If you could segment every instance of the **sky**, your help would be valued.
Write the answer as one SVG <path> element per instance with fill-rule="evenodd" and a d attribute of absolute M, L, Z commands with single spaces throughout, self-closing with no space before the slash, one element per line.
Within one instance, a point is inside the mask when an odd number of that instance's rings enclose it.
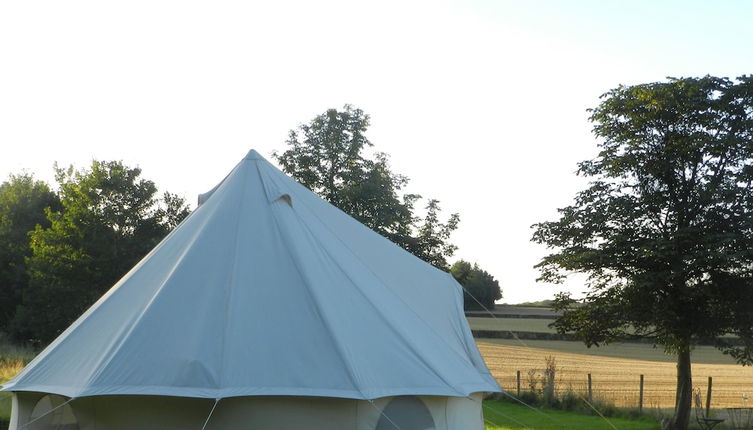
<path fill-rule="evenodd" d="M 444 214 L 458 212 L 462 221 L 451 239 L 460 248 L 454 257 L 476 262 L 500 281 L 506 303 L 548 299 L 563 288 L 579 296 L 586 289 L 583 277 L 575 276 L 563 285 L 537 284 L 534 266 L 549 250 L 530 242 L 532 224 L 557 218 L 557 208 L 566 206 L 587 182 L 575 175 L 578 162 L 596 156 L 598 141 L 592 136 L 587 109 L 597 106 L 600 95 L 617 86 L 659 81 L 672 77 L 711 75 L 733 77 L 753 73 L 753 3 L 745 1 L 612 1 L 608 0 L 444 1 L 166 1 L 158 0 L 119 2 L 73 1 L 0 2 L 0 181 L 23 170 L 53 184 L 53 165 L 84 167 L 93 160 L 119 160 L 142 169 L 144 177 L 194 203 L 198 194 L 213 188 L 252 147 L 271 161 L 272 150 L 284 150 L 288 131 L 329 109 L 351 104 L 369 113 L 372 124 L 367 135 L 377 150 L 389 154 L 393 170 L 412 179 L 406 191 L 440 200 Z"/>

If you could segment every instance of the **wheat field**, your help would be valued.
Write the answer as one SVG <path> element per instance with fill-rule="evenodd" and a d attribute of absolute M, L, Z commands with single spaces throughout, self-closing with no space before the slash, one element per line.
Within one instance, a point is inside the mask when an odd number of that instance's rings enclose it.
<path fill-rule="evenodd" d="M 571 389 L 579 393 L 586 393 L 587 375 L 591 373 L 594 398 L 612 402 L 621 407 L 634 407 L 638 405 L 640 375 L 644 374 L 644 408 L 670 408 L 674 406 L 676 369 L 672 357 L 646 344 L 624 344 L 600 350 L 592 348 L 586 352 L 584 346 L 576 342 L 554 341 L 512 341 L 479 339 L 477 344 L 490 370 L 504 390 L 515 393 L 516 387 L 516 371 L 521 371 L 521 390 L 528 390 L 532 380 L 540 387 L 546 357 L 554 357 L 556 365 L 556 390 L 561 391 Z M 713 376 L 712 408 L 753 406 L 753 368 L 734 364 L 732 360 L 708 347 L 699 347 L 693 354 L 694 363 L 692 368 L 694 388 L 700 389 L 705 399 L 708 377 Z"/>

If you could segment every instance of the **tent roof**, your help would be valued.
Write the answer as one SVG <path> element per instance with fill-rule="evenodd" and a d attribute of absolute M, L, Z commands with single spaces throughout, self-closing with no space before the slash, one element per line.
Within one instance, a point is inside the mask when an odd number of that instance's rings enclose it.
<path fill-rule="evenodd" d="M 466 396 L 473 392 L 500 390 L 477 350 L 463 314 L 461 288 L 450 275 L 427 264 L 372 231 L 289 178 L 252 150 L 181 224 L 21 372 L 2 391 L 43 391 L 71 397 L 111 394 L 145 394 L 213 398 L 252 395 L 305 395 L 365 399 L 404 394 Z"/>

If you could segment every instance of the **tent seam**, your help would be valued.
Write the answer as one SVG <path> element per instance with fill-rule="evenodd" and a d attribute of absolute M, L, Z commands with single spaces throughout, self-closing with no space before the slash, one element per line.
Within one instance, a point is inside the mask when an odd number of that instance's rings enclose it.
<path fill-rule="evenodd" d="M 367 265 L 360 259 L 350 246 L 349 246 L 325 223 L 321 219 L 316 212 L 311 209 L 303 200 L 301 203 L 317 220 L 325 229 L 331 233 L 332 237 L 334 237 L 342 244 L 344 248 L 348 250 L 351 256 L 356 260 L 380 282 L 385 289 L 400 302 L 433 333 L 452 350 L 455 350 L 452 346 L 448 344 L 446 340 L 434 330 L 434 328 L 429 324 L 398 295 L 392 292 L 385 281 Z M 388 241 L 393 245 L 398 247 L 405 252 L 414 257 L 417 258 L 397 245 L 370 229 L 375 234 Z M 442 273 L 448 276 L 452 276 L 447 273 Z M 423 263 L 429 265 L 425 261 L 421 260 Z M 439 270 L 430 265 L 429 266 L 436 270 Z M 462 345 L 466 346 L 464 341 Z M 373 307 L 378 310 L 372 303 Z M 461 298 L 462 296 L 462 289 L 461 291 Z M 364 224 L 365 229 L 367 228 Z"/>
<path fill-rule="evenodd" d="M 61 344 L 73 333 L 79 328 L 79 322 L 83 322 L 86 318 L 98 309 L 106 300 L 118 293 L 123 280 L 143 266 L 148 259 L 160 249 L 162 248 L 164 241 L 175 234 L 176 230 L 190 218 L 193 212 L 184 219 L 171 231 L 166 236 L 163 240 L 143 257 L 117 282 L 82 314 L 64 331 L 46 347 L 32 360 L 12 379 L 0 385 L 1 388 L 12 382 L 19 381 L 25 377 L 27 372 L 34 368 L 38 362 L 42 362 L 46 357 L 46 352 L 51 351 Z"/>
<path fill-rule="evenodd" d="M 316 312 L 326 327 L 334 343 L 338 354 L 341 360 L 348 370 L 348 374 L 353 385 L 362 396 L 363 399 L 367 399 L 361 388 L 351 364 L 345 357 L 343 351 L 342 343 L 335 335 L 330 322 L 322 311 L 320 302 L 311 291 L 310 283 L 299 266 L 296 258 L 290 254 L 289 247 L 284 247 L 306 288 L 306 292 L 316 305 Z M 272 209 L 272 216 L 279 235 L 285 241 L 285 236 L 280 227 L 274 208 L 276 201 L 267 203 Z M 260 168 L 259 163 L 257 163 L 257 172 L 260 180 L 264 185 L 265 181 Z M 288 206 L 293 210 L 291 205 Z"/>
<path fill-rule="evenodd" d="M 98 363 L 96 372 L 87 379 L 87 386 L 91 383 L 98 377 L 99 377 L 112 360 L 113 360 L 132 333 L 140 323 L 143 318 L 154 303 L 156 299 L 162 292 L 166 284 L 175 272 L 182 264 L 183 260 L 192 246 L 186 246 L 180 256 L 170 271 L 163 281 L 150 298 L 142 311 L 109 356 Z M 200 235 L 196 234 L 189 243 L 192 245 Z"/>
<path fill-rule="evenodd" d="M 241 215 L 241 210 L 245 202 L 245 186 L 244 189 L 244 194 L 238 203 L 237 217 L 236 221 L 234 242 L 235 254 L 233 260 L 232 268 L 228 283 L 227 290 L 225 294 L 225 318 L 220 347 L 220 367 L 218 373 L 217 389 L 221 389 L 224 383 L 225 347 L 228 326 L 231 319 L 230 314 L 230 304 L 234 289 L 233 287 L 236 275 L 236 269 L 238 260 L 239 230 Z M 241 183 L 245 185 L 248 169 L 243 169 L 243 176 Z M 244 159 L 243 162 L 251 161 Z"/>
<path fill-rule="evenodd" d="M 349 254 L 363 267 L 396 299 L 407 309 L 432 333 L 451 350 L 456 351 L 446 341 L 398 295 L 391 291 L 384 280 L 382 279 L 357 256 L 350 247 L 323 222 L 319 216 L 306 205 L 305 200 L 299 203 L 308 210 L 324 228 L 332 234 L 344 248 L 348 250 Z M 342 267 L 340 263 L 321 245 L 309 228 L 304 222 L 300 221 L 300 217 L 295 217 L 299 219 L 300 224 L 304 226 L 317 245 L 334 263 L 340 271 L 350 282 L 381 318 L 391 329 L 393 333 L 398 334 L 402 340 L 403 338 L 402 332 L 398 330 L 354 281 Z M 406 343 L 423 364 L 444 382 L 449 387 L 453 386 L 442 375 L 419 354 L 411 347 L 409 342 Z M 467 360 L 462 360 L 467 362 L 474 370 L 478 371 L 475 365 Z"/>

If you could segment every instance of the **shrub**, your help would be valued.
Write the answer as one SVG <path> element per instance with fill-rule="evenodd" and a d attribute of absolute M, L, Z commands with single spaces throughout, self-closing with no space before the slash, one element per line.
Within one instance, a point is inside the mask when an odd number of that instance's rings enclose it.
<path fill-rule="evenodd" d="M 574 392 L 570 387 L 565 392 L 560 395 L 560 405 L 561 409 L 574 412 L 578 411 L 582 411 L 582 401 L 579 395 Z"/>
<path fill-rule="evenodd" d="M 541 403 L 539 397 L 537 393 L 532 391 L 523 391 L 518 398 L 521 402 L 532 406 L 536 406 Z"/>

